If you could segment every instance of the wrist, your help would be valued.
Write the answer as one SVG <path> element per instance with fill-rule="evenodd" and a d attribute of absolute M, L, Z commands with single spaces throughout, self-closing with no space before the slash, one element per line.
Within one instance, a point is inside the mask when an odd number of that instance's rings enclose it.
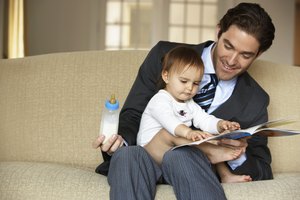
<path fill-rule="evenodd" d="M 190 139 L 190 136 L 193 130 L 192 129 L 188 129 L 185 133 L 184 136 L 186 139 Z"/>
<path fill-rule="evenodd" d="M 193 130 L 189 127 L 183 124 L 181 124 L 177 126 L 174 133 L 175 133 L 175 136 L 186 138 L 187 138 L 190 131 L 191 131 Z"/>

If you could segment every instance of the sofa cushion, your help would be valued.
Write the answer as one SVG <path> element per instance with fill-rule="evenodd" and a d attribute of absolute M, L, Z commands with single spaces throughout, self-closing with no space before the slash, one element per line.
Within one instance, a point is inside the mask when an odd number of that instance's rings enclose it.
<path fill-rule="evenodd" d="M 92 141 L 98 136 L 102 109 L 105 101 L 113 92 L 119 100 L 122 106 L 138 70 L 139 66 L 146 55 L 147 51 L 90 51 L 84 52 L 60 53 L 27 57 L 19 59 L 0 60 L 0 138 L 0 161 L 24 161 L 47 162 L 69 164 L 77 166 L 94 168 L 103 161 L 101 154 L 91 147 Z"/>
<path fill-rule="evenodd" d="M 92 169 L 76 168 L 65 165 L 49 163 L 21 162 L 0 162 L 0 178 L 1 182 L 0 187 L 0 200 L 41 200 L 45 199 L 66 200 L 80 200 L 99 199 L 104 200 L 109 199 L 109 187 L 106 177 L 95 173 Z M 176 199 L 171 186 L 167 185 L 159 185 L 156 199 L 163 200 Z"/>
<path fill-rule="evenodd" d="M 223 184 L 223 187 L 226 193 L 226 197 L 231 200 L 244 200 L 248 199 L 259 200 L 284 200 L 299 199 L 300 195 L 299 184 L 300 186 L 300 173 L 274 173 L 274 180 L 257 181 L 245 183 Z"/>
<path fill-rule="evenodd" d="M 298 121 L 295 123 L 284 125 L 284 128 L 289 129 L 300 130 L 300 80 L 300 67 L 291 66 L 282 64 L 269 62 L 269 61 L 258 60 L 249 68 L 249 72 L 262 87 L 267 91 L 270 96 L 270 104 L 268 108 L 269 116 L 270 120 L 283 119 L 293 119 Z M 269 145 L 272 155 L 272 164 L 273 172 L 299 172 L 300 161 L 299 157 L 300 147 L 300 135 L 287 137 L 279 137 L 269 138 Z"/>
<path fill-rule="evenodd" d="M 66 200 L 70 199 L 75 200 L 103 199 L 104 200 L 109 199 L 109 186 L 106 177 L 95 173 L 91 169 L 76 168 L 59 164 L 24 162 L 0 162 L 0 199 L 15 200 L 32 200 L 53 199 L 57 200 L 61 199 Z M 248 183 L 223 184 L 227 198 L 233 200 L 262 199 L 266 200 L 283 199 L 297 199 L 300 195 L 299 184 L 300 186 L 300 173 L 282 173 L 274 175 L 274 180 L 250 182 Z M 157 189 L 156 200 L 172 200 L 176 199 L 173 191 L 171 185 L 158 185 Z"/>
<path fill-rule="evenodd" d="M 44 163 L 18 162 L 0 162 L 0 178 L 1 182 L 0 187 L 0 199 L 23 200 L 62 199 L 62 200 L 73 199 L 73 200 L 80 199 L 109 199 L 109 188 L 106 177 L 97 174 L 93 171 L 70 167 L 64 165 Z"/>

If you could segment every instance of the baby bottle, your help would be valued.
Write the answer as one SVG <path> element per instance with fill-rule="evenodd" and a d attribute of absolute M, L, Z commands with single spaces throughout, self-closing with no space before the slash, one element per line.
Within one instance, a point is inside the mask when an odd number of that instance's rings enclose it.
<path fill-rule="evenodd" d="M 106 100 L 104 108 L 102 114 L 100 129 L 100 134 L 105 135 L 105 139 L 103 143 L 103 144 L 107 142 L 107 141 L 113 134 L 117 134 L 118 133 L 119 115 L 119 103 L 116 99 L 114 93 L 110 98 L 109 100 Z"/>

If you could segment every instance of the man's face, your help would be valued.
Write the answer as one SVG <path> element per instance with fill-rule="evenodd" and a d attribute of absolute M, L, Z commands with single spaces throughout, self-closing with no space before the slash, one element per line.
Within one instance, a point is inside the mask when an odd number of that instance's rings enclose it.
<path fill-rule="evenodd" d="M 221 80 L 229 80 L 239 75 L 248 69 L 252 63 L 259 55 L 259 43 L 255 38 L 244 31 L 240 30 L 236 25 L 231 25 L 227 31 L 223 33 L 217 41 L 212 54 L 213 58 L 212 58 L 216 73 L 217 77 Z"/>

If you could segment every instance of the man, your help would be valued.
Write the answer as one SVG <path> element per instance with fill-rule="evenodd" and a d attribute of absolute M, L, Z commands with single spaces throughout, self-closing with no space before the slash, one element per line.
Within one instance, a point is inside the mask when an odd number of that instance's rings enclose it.
<path fill-rule="evenodd" d="M 193 147 L 185 147 L 166 152 L 161 165 L 159 167 L 142 147 L 136 146 L 136 136 L 138 131 L 141 116 L 150 98 L 157 92 L 156 81 L 161 72 L 161 61 L 166 52 L 180 44 L 168 42 L 160 42 L 154 46 L 141 66 L 134 84 L 131 89 L 120 115 L 119 135 L 115 135 L 106 143 L 102 145 L 104 138 L 100 136 L 94 143 L 94 148 L 101 147 L 105 161 L 95 171 L 104 174 L 108 173 L 108 181 L 111 187 L 110 194 L 111 199 L 154 199 L 156 190 L 156 184 L 161 181 L 172 185 L 177 199 L 226 199 L 223 189 L 206 156 L 200 149 Z M 258 57 L 271 46 L 274 38 L 275 28 L 269 15 L 258 4 L 246 3 L 241 3 L 227 12 L 220 21 L 217 27 L 217 38 L 215 42 L 210 41 L 197 45 L 188 45 L 196 50 L 201 55 L 205 68 L 205 73 L 200 88 L 210 81 L 210 73 L 216 74 L 219 81 L 213 101 L 209 108 L 208 113 L 227 120 L 239 122 L 243 129 L 252 126 L 268 121 L 267 107 L 269 103 L 269 96 L 250 76 L 246 71 L 257 57 Z M 267 137 L 254 136 L 247 140 L 223 140 L 219 145 L 231 148 L 237 147 L 244 148 L 245 152 L 239 159 L 227 162 L 230 172 L 239 175 L 247 174 L 254 180 L 272 179 L 271 160 L 270 152 L 267 146 Z M 107 170 L 109 165 L 109 173 Z"/>

